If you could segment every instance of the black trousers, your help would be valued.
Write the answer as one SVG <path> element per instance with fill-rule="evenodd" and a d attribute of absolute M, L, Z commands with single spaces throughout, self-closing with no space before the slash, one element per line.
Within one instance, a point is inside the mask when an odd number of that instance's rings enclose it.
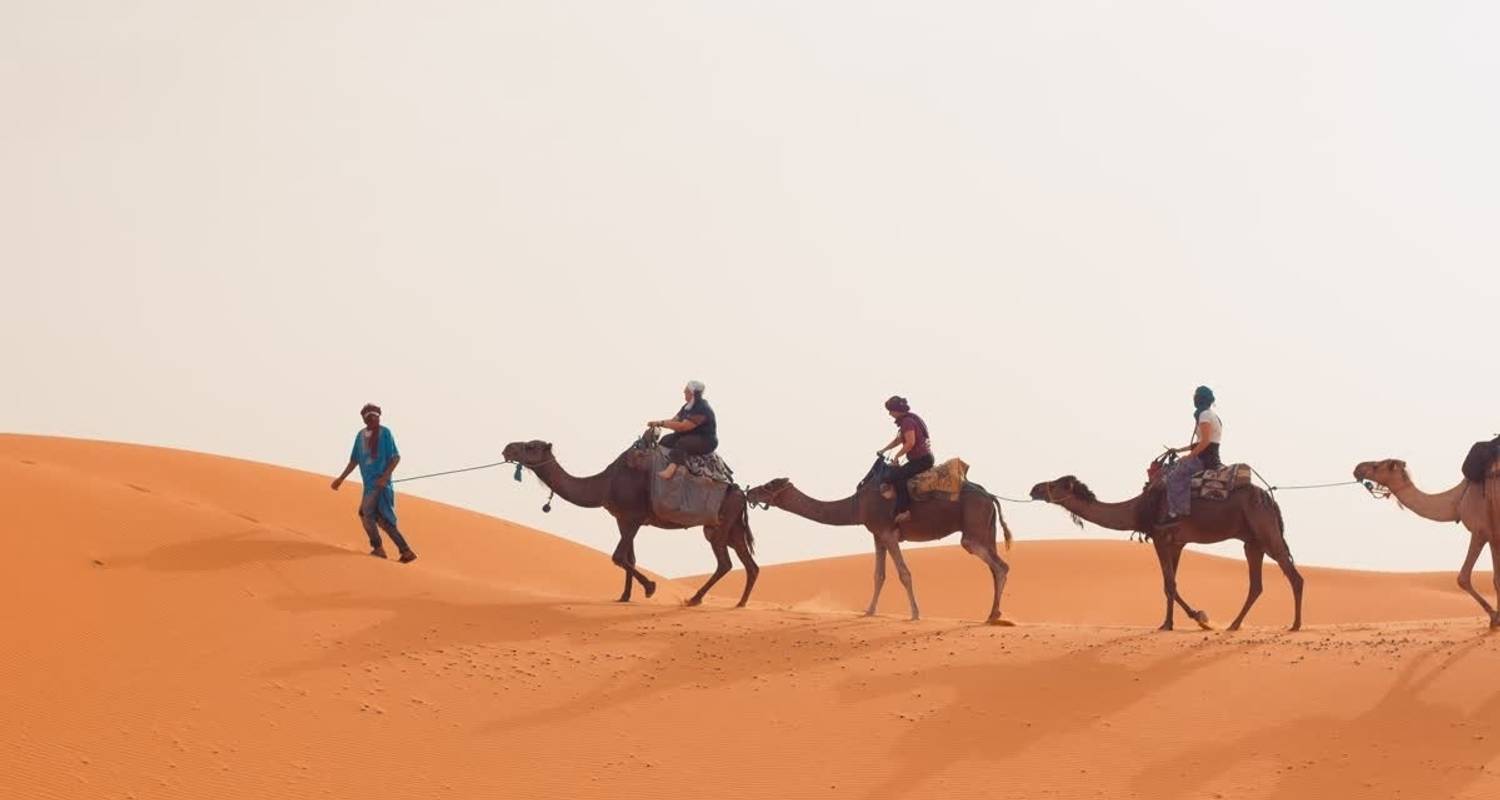
<path fill-rule="evenodd" d="M 929 454 L 915 459 L 909 459 L 906 463 L 896 467 L 888 472 L 886 476 L 886 481 L 891 484 L 896 495 L 895 504 L 895 513 L 900 513 L 909 509 L 912 502 L 908 485 L 909 479 L 922 472 L 932 469 L 935 463 L 933 455 Z"/>
<path fill-rule="evenodd" d="M 674 432 L 663 437 L 660 443 L 669 450 L 669 457 L 672 462 L 678 464 L 684 464 L 687 456 L 694 455 L 706 455 L 716 451 L 718 444 L 717 438 L 691 432 L 681 433 Z"/>

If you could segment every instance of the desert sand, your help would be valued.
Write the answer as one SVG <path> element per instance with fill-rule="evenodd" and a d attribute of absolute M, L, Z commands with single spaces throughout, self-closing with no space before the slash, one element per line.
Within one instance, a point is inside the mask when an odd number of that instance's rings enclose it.
<path fill-rule="evenodd" d="M 0 485 L 4 485 L 3 627 L 11 640 L 0 655 L 0 798 L 743 798 L 853 797 L 1168 798 L 1496 797 L 1500 792 L 1500 642 L 1448 574 L 1386 574 L 1307 568 L 1307 630 L 1288 635 L 1289 591 L 1275 569 L 1245 632 L 1153 631 L 1162 607 L 1151 548 L 1129 542 L 1029 541 L 1020 529 L 1004 609 L 1017 628 L 978 626 L 990 593 L 980 562 L 952 547 L 914 551 L 910 560 L 926 619 L 911 624 L 893 575 L 877 619 L 857 616 L 870 591 L 870 556 L 766 567 L 750 609 L 730 609 L 743 574 L 727 577 L 704 608 L 680 608 L 696 580 L 666 582 L 653 600 L 615 605 L 622 577 L 602 553 L 496 519 L 404 495 L 400 514 L 422 559 L 408 567 L 368 557 L 355 515 L 358 487 L 329 492 L 329 477 L 209 455 L 77 440 L 0 435 Z M 1244 564 L 1194 554 L 1184 559 L 1182 590 L 1222 623 L 1244 598 Z M 1410 546 L 1463 552 L 1464 536 L 1437 524 Z M 644 531 L 706 550 L 696 533 Z M 869 536 L 809 527 L 807 535 Z"/>

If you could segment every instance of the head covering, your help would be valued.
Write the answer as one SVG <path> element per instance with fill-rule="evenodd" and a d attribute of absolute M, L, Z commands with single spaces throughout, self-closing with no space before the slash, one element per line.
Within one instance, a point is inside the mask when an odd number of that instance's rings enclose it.
<path fill-rule="evenodd" d="M 1203 412 L 1209 409 L 1214 403 L 1216 398 L 1211 388 L 1200 385 L 1195 391 L 1193 399 L 1195 408 L 1194 415 L 1195 421 L 1199 418 Z"/>
<path fill-rule="evenodd" d="M 706 388 L 703 382 L 696 380 L 691 380 L 687 382 L 686 387 L 688 390 L 696 395 L 702 395 L 705 391 Z"/>
<path fill-rule="evenodd" d="M 887 410 L 896 412 L 905 413 L 910 412 L 910 405 L 906 399 L 897 395 L 893 395 L 886 401 L 884 405 Z"/>
<path fill-rule="evenodd" d="M 361 432 L 367 447 L 369 455 L 372 459 L 377 457 L 380 437 L 367 428 Z M 378 421 L 381 415 L 381 410 L 379 406 L 372 403 L 366 403 L 361 410 L 361 419 L 367 420 L 372 413 Z"/>

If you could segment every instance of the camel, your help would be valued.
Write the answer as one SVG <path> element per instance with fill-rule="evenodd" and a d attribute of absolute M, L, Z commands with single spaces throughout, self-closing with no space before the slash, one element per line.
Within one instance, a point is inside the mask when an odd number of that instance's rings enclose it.
<path fill-rule="evenodd" d="M 1262 563 L 1267 554 L 1279 565 L 1289 581 L 1295 599 L 1295 616 L 1290 631 L 1301 629 L 1303 579 L 1296 568 L 1284 537 L 1284 523 L 1279 506 L 1269 493 L 1251 485 L 1235 489 L 1225 501 L 1194 499 L 1189 516 L 1174 526 L 1158 527 L 1155 523 L 1155 498 L 1146 492 L 1122 503 L 1100 503 L 1091 490 L 1074 476 L 1065 476 L 1054 481 L 1038 484 L 1030 491 L 1031 498 L 1059 505 L 1076 517 L 1112 530 L 1137 531 L 1150 535 L 1162 572 L 1167 614 L 1159 630 L 1173 630 L 1174 601 L 1204 629 L 1209 629 L 1207 613 L 1193 609 L 1177 590 L 1176 575 L 1183 547 L 1188 544 L 1209 544 L 1236 538 L 1243 541 L 1249 572 L 1248 598 L 1228 630 L 1237 631 L 1262 591 Z"/>
<path fill-rule="evenodd" d="M 1012 533 L 1004 521 L 998 499 L 976 484 L 966 482 L 957 501 L 944 498 L 917 499 L 912 505 L 910 518 L 897 526 L 893 521 L 894 504 L 881 494 L 878 463 L 852 496 L 834 502 L 820 501 L 805 495 L 786 478 L 778 478 L 749 490 L 747 497 L 750 502 L 770 505 L 825 525 L 842 526 L 863 525 L 874 537 L 875 555 L 874 588 L 865 616 L 873 616 L 884 584 L 886 555 L 890 555 L 909 600 L 912 621 L 921 618 L 911 576 L 899 543 L 935 541 L 961 531 L 961 547 L 987 564 L 993 579 L 993 601 L 986 623 L 1007 626 L 1013 624 L 1001 618 L 1000 603 L 1009 568 L 996 549 L 996 526 L 997 520 L 1008 549 L 1012 542 Z"/>
<path fill-rule="evenodd" d="M 623 453 L 598 474 L 588 477 L 574 477 L 559 464 L 549 443 L 542 441 L 513 442 L 504 447 L 503 458 L 532 470 L 553 491 L 572 504 L 587 508 L 603 507 L 616 519 L 620 538 L 611 560 L 625 572 L 625 585 L 618 602 L 630 602 L 634 581 L 639 581 L 648 599 L 656 592 L 656 584 L 637 569 L 634 542 L 637 533 L 642 526 L 681 530 L 684 526 L 658 521 L 652 517 L 649 482 L 650 450 L 645 446 L 655 442 L 654 436 L 649 432 L 636 445 Z M 691 606 L 699 605 L 708 591 L 733 567 L 727 550 L 732 548 L 745 568 L 746 583 L 737 607 L 746 606 L 760 570 L 753 557 L 754 538 L 749 525 L 745 495 L 737 486 L 731 486 L 720 507 L 718 523 L 702 527 L 716 559 L 716 568 L 705 584 L 685 604 Z"/>
<path fill-rule="evenodd" d="M 1429 494 L 1416 488 L 1402 459 L 1358 463 L 1353 474 L 1357 480 L 1373 482 L 1389 490 L 1402 506 L 1429 520 L 1444 522 L 1461 522 L 1470 533 L 1469 547 L 1457 579 L 1458 585 L 1479 603 L 1489 618 L 1491 628 L 1500 628 L 1500 613 L 1472 586 L 1471 575 L 1478 557 L 1486 544 L 1490 545 L 1497 601 L 1500 605 L 1500 464 L 1491 468 L 1485 486 L 1477 485 L 1465 479 L 1452 488 L 1439 494 Z"/>

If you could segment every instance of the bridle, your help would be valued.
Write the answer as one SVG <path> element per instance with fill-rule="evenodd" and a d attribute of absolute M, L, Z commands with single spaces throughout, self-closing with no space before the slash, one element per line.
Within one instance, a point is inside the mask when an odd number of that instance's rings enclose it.
<path fill-rule="evenodd" d="M 749 491 L 745 491 L 747 504 L 766 510 L 772 506 L 776 498 L 781 494 L 790 489 L 792 485 L 790 481 L 788 481 L 776 489 L 771 491 L 766 500 L 760 501 L 754 501 L 749 498 Z"/>

